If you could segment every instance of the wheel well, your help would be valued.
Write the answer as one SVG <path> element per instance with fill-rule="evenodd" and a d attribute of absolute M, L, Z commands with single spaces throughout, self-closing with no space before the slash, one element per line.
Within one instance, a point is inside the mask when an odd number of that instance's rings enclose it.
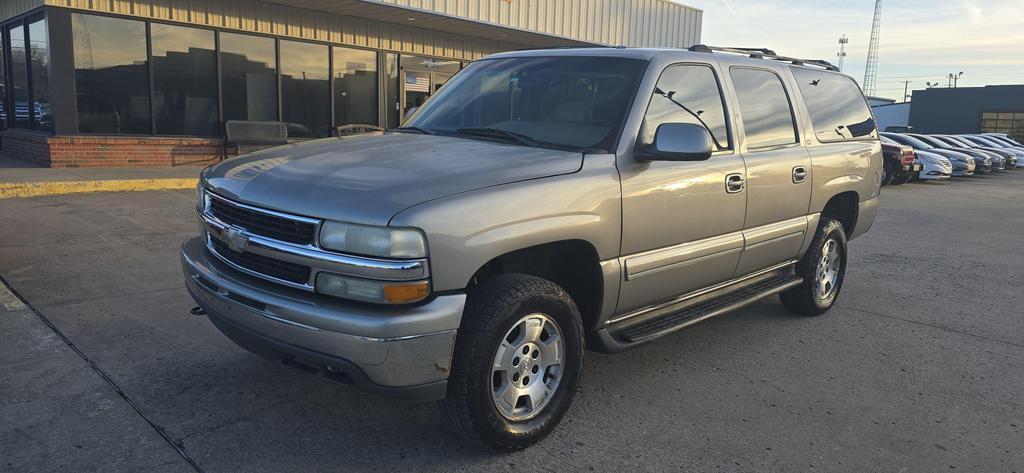
<path fill-rule="evenodd" d="M 850 191 L 838 194 L 832 197 L 827 203 L 821 213 L 822 217 L 831 218 L 839 221 L 843 226 L 846 235 L 851 235 L 855 228 L 858 216 L 858 209 L 859 197 L 856 192 Z"/>
<path fill-rule="evenodd" d="M 573 299 L 580 311 L 584 328 L 592 328 L 599 317 L 603 300 L 603 286 L 602 273 L 596 249 L 588 242 L 581 240 L 568 240 L 539 245 L 510 252 L 494 258 L 477 270 L 470 281 L 466 291 L 471 293 L 474 286 L 493 275 L 511 273 L 527 274 L 547 279 L 561 286 Z"/>

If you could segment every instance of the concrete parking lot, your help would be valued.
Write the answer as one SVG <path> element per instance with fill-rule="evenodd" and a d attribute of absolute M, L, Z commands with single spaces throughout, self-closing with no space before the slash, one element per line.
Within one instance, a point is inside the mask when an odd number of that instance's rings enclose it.
<path fill-rule="evenodd" d="M 1024 170 L 999 175 L 884 188 L 881 214 L 868 235 L 852 243 L 848 275 L 839 303 L 830 313 L 815 319 L 790 315 L 773 299 L 694 327 L 637 350 L 613 356 L 589 353 L 575 405 L 557 432 L 536 446 L 516 454 L 500 455 L 465 445 L 444 429 L 436 406 L 381 399 L 268 363 L 236 347 L 201 317 L 191 315 L 177 260 L 178 245 L 196 232 L 191 190 L 0 199 L 0 275 L 20 299 L 0 293 L 0 470 L 19 471 L 633 471 L 1024 471 Z"/>

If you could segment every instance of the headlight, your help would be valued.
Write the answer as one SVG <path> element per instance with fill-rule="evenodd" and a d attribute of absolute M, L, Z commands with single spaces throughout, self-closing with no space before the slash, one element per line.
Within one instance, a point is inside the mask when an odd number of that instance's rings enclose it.
<path fill-rule="evenodd" d="M 379 227 L 327 221 L 322 226 L 320 237 L 320 246 L 326 249 L 347 253 L 375 257 L 409 259 L 426 257 L 426 243 L 425 238 L 421 232 L 416 229 Z"/>
<path fill-rule="evenodd" d="M 196 187 L 197 201 L 197 207 L 201 210 L 205 210 L 205 191 L 201 178 L 197 183 Z"/>
<path fill-rule="evenodd" d="M 348 277 L 326 272 L 320 272 L 316 279 L 316 288 L 317 292 L 346 299 L 375 303 L 402 304 L 421 301 L 429 295 L 430 289 L 428 281 L 403 282 L 394 282 L 370 280 Z"/>

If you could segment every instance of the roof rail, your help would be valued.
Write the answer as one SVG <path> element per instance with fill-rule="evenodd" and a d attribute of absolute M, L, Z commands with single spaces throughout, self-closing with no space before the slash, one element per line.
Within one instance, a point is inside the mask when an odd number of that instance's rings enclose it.
<path fill-rule="evenodd" d="M 700 44 L 690 46 L 689 51 L 710 53 L 717 52 L 722 52 L 747 55 L 751 58 L 758 59 L 768 59 L 789 62 L 795 65 L 801 65 L 818 66 L 830 71 L 839 72 L 839 68 L 824 60 L 799 59 L 780 55 L 769 49 L 765 48 L 722 47 L 711 46 Z"/>

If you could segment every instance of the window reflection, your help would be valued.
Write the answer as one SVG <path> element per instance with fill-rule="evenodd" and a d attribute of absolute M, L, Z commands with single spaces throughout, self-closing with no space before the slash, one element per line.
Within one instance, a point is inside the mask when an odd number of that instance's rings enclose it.
<path fill-rule="evenodd" d="M 407 55 L 400 55 L 401 67 L 422 70 L 427 70 L 453 74 L 457 72 L 461 69 L 461 65 L 460 61 L 435 58 Z"/>
<path fill-rule="evenodd" d="M 278 121 L 276 64 L 275 39 L 230 33 L 220 33 L 220 56 L 222 63 L 222 80 L 224 120 Z"/>
<path fill-rule="evenodd" d="M 640 143 L 652 143 L 657 127 L 664 123 L 688 123 L 697 125 L 706 124 L 721 149 L 728 149 L 730 145 L 724 107 L 719 85 L 711 68 L 704 66 L 673 66 L 666 69 L 658 81 L 656 94 L 652 97 L 641 130 Z"/>
<path fill-rule="evenodd" d="M 153 70 L 155 130 L 156 134 L 209 136 L 218 133 L 218 116 L 215 44 L 213 31 L 161 24 L 151 24 L 151 31 Z"/>
<path fill-rule="evenodd" d="M 23 26 L 19 25 L 9 29 L 9 36 L 11 44 L 10 56 L 11 60 L 11 84 L 13 100 L 13 109 L 14 117 L 13 126 L 20 128 L 29 128 L 29 92 L 27 74 L 25 31 Z"/>
<path fill-rule="evenodd" d="M 797 143 L 794 119 L 788 98 L 780 78 L 772 72 L 761 70 L 734 68 L 730 72 L 736 91 L 748 148 L 758 148 Z"/>
<path fill-rule="evenodd" d="M 31 85 L 32 103 L 31 127 L 35 129 L 53 131 L 53 118 L 50 103 L 49 78 L 48 74 L 49 68 L 49 56 L 47 26 L 45 18 L 41 18 L 28 24 L 30 44 L 29 53 L 32 81 Z"/>
<path fill-rule="evenodd" d="M 330 128 L 328 47 L 321 45 L 291 41 L 280 41 L 281 69 L 282 115 L 283 121 L 289 125 L 288 133 L 290 137 L 320 137 L 329 135 Z"/>
<path fill-rule="evenodd" d="M 354 124 L 369 124 L 374 125 L 378 124 L 377 67 L 377 52 L 339 47 L 333 47 L 335 119 L 335 125 Z"/>
<path fill-rule="evenodd" d="M 72 27 L 74 38 L 74 58 L 78 111 L 79 133 L 141 134 L 150 132 L 150 115 L 145 26 L 144 22 L 78 14 L 72 14 Z"/>
<path fill-rule="evenodd" d="M 792 70 L 808 109 L 815 132 L 820 141 L 838 141 L 865 136 L 872 136 L 875 129 L 874 122 L 862 93 L 850 77 L 839 74 L 793 67 Z"/>

